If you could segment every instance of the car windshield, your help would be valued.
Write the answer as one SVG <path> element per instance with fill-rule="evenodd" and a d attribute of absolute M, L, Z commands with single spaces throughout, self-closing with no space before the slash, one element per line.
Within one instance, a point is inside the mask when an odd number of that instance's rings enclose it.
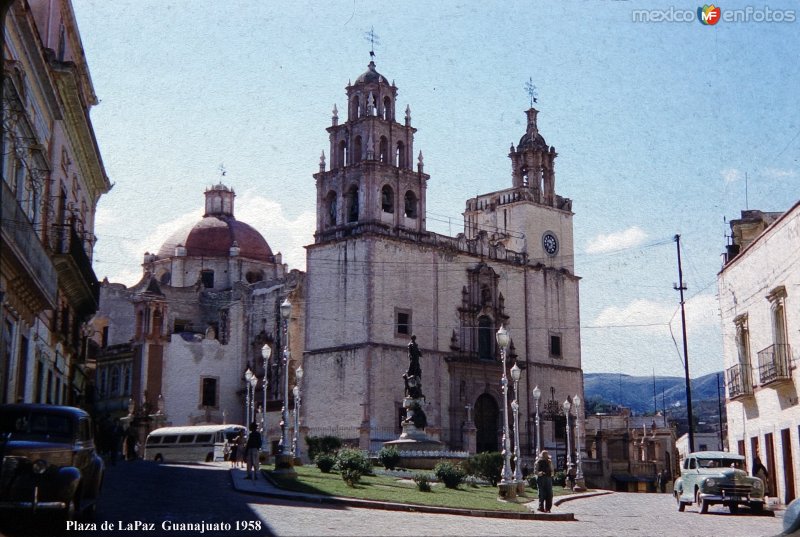
<path fill-rule="evenodd" d="M 37 410 L 19 409 L 0 411 L 0 435 L 14 439 L 44 440 L 57 441 L 71 440 L 74 434 L 72 421 L 69 416 Z"/>
<path fill-rule="evenodd" d="M 709 459 L 698 458 L 698 466 L 701 468 L 715 468 L 726 467 L 739 469 L 743 469 L 743 460 L 730 458 L 731 459 L 721 459 L 717 458 Z"/>

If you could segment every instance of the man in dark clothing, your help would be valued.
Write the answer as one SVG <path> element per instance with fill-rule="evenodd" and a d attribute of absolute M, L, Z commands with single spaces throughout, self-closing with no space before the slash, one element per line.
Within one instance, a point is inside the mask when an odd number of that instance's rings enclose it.
<path fill-rule="evenodd" d="M 552 506 L 553 494 L 553 465 L 548 451 L 543 450 L 534 465 L 534 472 L 536 476 L 539 501 L 539 511 L 544 512 L 550 512 Z"/>
<path fill-rule="evenodd" d="M 250 433 L 247 440 L 246 449 L 247 475 L 244 479 L 257 479 L 257 474 L 259 466 L 259 451 L 262 445 L 262 441 L 260 433 L 257 430 L 257 426 L 255 422 L 250 423 Z"/>

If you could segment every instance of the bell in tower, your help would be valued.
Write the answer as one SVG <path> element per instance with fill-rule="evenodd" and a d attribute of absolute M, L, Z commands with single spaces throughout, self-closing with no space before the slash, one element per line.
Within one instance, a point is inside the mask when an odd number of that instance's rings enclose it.
<path fill-rule="evenodd" d="M 330 142 L 330 168 L 326 171 L 323 163 L 315 176 L 317 183 L 317 242 L 360 233 L 368 230 L 389 233 L 398 228 L 419 232 L 425 231 L 425 207 L 427 178 L 420 168 L 413 170 L 413 140 L 416 129 L 410 125 L 410 113 L 407 109 L 404 124 L 396 120 L 397 87 L 377 71 L 375 61 L 370 61 L 365 72 L 346 87 L 347 103 L 347 120 L 341 124 L 335 104 L 331 125 L 328 129 Z"/>

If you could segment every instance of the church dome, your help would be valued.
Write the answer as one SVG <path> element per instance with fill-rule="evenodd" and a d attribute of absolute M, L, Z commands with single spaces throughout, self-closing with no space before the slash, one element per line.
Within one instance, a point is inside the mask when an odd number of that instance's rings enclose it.
<path fill-rule="evenodd" d="M 370 61 L 368 66 L 368 70 L 366 71 L 356 79 L 356 83 L 380 83 L 389 84 L 388 80 L 382 75 L 376 71 L 375 65 L 374 61 Z"/>
<path fill-rule="evenodd" d="M 239 247 L 239 256 L 268 263 L 274 263 L 272 250 L 262 235 L 250 225 L 236 220 L 233 214 L 233 204 L 234 192 L 226 186 L 219 184 L 206 191 L 206 213 L 200 221 L 185 227 L 172 234 L 163 244 L 158 252 L 158 257 L 162 259 L 176 256 L 175 247 L 184 246 L 186 256 L 221 257 L 228 257 L 232 247 Z"/>
<path fill-rule="evenodd" d="M 518 145 L 518 149 L 520 150 L 528 148 L 548 150 L 548 146 L 545 140 L 541 134 L 537 132 L 531 133 L 530 132 L 525 134 L 521 137 Z"/>

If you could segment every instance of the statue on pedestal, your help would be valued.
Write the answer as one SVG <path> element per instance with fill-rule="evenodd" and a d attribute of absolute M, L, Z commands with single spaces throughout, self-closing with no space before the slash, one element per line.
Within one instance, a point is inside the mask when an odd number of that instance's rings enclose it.
<path fill-rule="evenodd" d="M 404 406 L 408 410 L 403 424 L 412 424 L 418 429 L 424 429 L 427 424 L 427 419 L 419 401 L 420 399 L 424 400 L 425 397 L 422 392 L 421 371 L 420 362 L 421 352 L 416 341 L 416 335 L 411 335 L 411 341 L 408 345 L 409 366 L 407 370 L 403 375 L 405 387 L 405 399 Z"/>

